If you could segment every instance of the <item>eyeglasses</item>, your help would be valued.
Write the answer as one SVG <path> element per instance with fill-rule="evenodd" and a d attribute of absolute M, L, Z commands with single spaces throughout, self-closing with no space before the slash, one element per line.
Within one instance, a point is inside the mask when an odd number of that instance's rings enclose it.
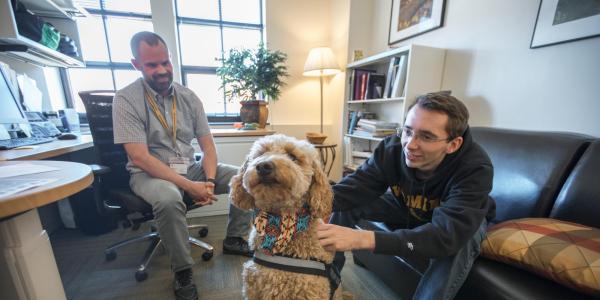
<path fill-rule="evenodd" d="M 427 133 L 420 132 L 416 132 L 412 129 L 408 127 L 404 126 L 402 127 L 396 128 L 396 133 L 400 138 L 404 137 L 407 138 L 416 139 L 425 143 L 432 143 L 442 141 L 449 141 L 452 139 L 450 138 L 439 138 L 431 134 Z"/>

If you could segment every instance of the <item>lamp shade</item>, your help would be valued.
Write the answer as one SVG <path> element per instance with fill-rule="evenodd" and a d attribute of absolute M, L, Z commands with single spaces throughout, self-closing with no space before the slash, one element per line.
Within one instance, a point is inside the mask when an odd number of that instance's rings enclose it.
<path fill-rule="evenodd" d="M 336 74 L 340 72 L 339 66 L 331 49 L 327 47 L 320 47 L 311 49 L 308 56 L 304 66 L 303 76 L 327 76 Z"/>

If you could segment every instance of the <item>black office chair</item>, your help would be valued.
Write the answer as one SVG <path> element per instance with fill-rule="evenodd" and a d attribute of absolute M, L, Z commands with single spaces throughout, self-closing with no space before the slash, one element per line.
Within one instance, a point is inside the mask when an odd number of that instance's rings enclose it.
<path fill-rule="evenodd" d="M 134 230 L 138 229 L 141 223 L 153 220 L 152 206 L 133 193 L 129 186 L 129 173 L 126 169 L 127 155 L 122 145 L 114 143 L 113 136 L 112 107 L 114 91 L 85 91 L 79 93 L 85 107 L 88 120 L 94 143 L 94 147 L 99 165 L 93 165 L 92 168 L 97 178 L 94 188 L 97 208 L 100 214 L 105 215 L 119 216 L 123 221 L 124 227 L 130 227 Z M 161 239 L 154 224 L 152 224 L 150 232 L 144 235 L 128 239 L 112 245 L 105 249 L 106 260 L 110 261 L 116 258 L 116 249 L 137 242 L 149 240 L 150 244 L 146 251 L 134 276 L 138 282 L 147 279 L 147 267 L 155 253 L 156 249 L 161 245 Z M 211 259 L 213 255 L 213 247 L 207 243 L 190 236 L 189 242 L 206 250 L 201 257 L 206 261 Z M 199 229 L 198 233 L 200 237 L 205 237 L 208 233 L 208 228 L 205 224 L 189 225 L 187 229 Z M 189 197 L 184 197 L 188 211 L 197 207 Z M 130 214 L 139 213 L 142 217 L 130 218 Z"/>

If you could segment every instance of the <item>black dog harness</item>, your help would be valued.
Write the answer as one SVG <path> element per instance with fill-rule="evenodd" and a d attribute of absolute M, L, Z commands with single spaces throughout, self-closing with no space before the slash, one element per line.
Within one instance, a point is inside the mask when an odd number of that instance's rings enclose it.
<path fill-rule="evenodd" d="M 253 261 L 258 264 L 267 267 L 297 273 L 322 276 L 328 279 L 330 286 L 330 299 L 333 299 L 334 294 L 341 281 L 339 270 L 333 264 L 329 264 L 313 259 L 308 259 L 308 260 L 289 257 L 280 255 L 267 255 L 259 251 L 255 251 Z"/>

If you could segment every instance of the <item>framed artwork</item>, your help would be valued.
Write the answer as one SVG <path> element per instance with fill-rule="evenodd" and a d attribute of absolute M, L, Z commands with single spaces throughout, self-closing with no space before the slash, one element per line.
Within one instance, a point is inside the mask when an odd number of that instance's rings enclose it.
<path fill-rule="evenodd" d="M 596 0 L 541 0 L 540 5 L 532 38 L 530 48 L 536 48 L 568 42 L 589 38 L 600 35 L 600 1 Z"/>
<path fill-rule="evenodd" d="M 443 23 L 445 0 L 393 0 L 391 14 L 389 36 L 388 44 L 392 44 L 427 32 L 435 29 L 441 27 Z"/>

